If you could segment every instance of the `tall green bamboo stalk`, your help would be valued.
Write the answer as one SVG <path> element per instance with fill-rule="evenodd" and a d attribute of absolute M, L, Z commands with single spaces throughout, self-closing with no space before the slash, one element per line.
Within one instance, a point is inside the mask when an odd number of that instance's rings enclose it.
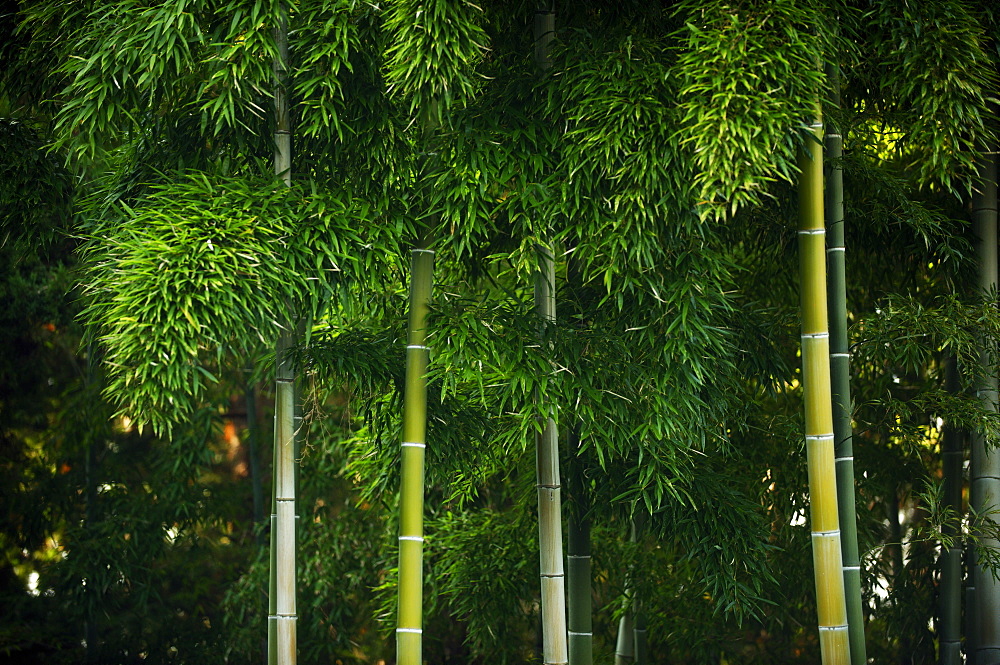
<path fill-rule="evenodd" d="M 834 445 L 826 276 L 822 146 L 823 128 L 821 108 L 817 102 L 814 117 L 799 156 L 800 177 L 799 188 L 799 250 L 800 256 L 802 377 L 814 572 L 816 588 L 820 647 L 823 665 L 849 665 L 850 655 L 838 515 Z"/>
<path fill-rule="evenodd" d="M 962 512 L 963 451 L 961 430 L 950 424 L 945 424 L 942 441 L 943 498 L 945 507 L 953 516 L 943 525 L 943 534 L 952 541 L 943 547 L 939 560 L 940 570 L 938 632 L 940 665 L 958 665 L 962 662 L 961 653 L 961 627 L 962 551 L 959 527 L 956 521 Z M 945 362 L 945 388 L 951 395 L 959 392 L 959 379 L 957 362 L 954 356 L 949 356 Z"/>
<path fill-rule="evenodd" d="M 293 344 L 293 332 L 285 330 L 280 334 L 276 347 L 276 374 L 274 432 L 274 468 L 271 543 L 271 573 L 269 584 L 268 659 L 269 665 L 295 665 L 297 652 L 296 563 L 296 516 L 295 375 L 288 353 Z M 285 82 L 289 59 L 288 44 L 287 7 L 281 7 L 274 32 L 277 54 L 274 65 L 275 85 L 275 143 L 274 170 L 287 186 L 291 187 L 291 136 L 289 110 Z"/>
<path fill-rule="evenodd" d="M 839 132 L 828 123 L 824 145 L 829 159 L 829 172 L 825 192 L 826 211 L 828 223 L 827 248 L 831 382 L 836 475 L 843 570 L 852 665 L 866 665 L 867 661 L 862 601 L 860 560 L 857 536 L 857 522 L 851 414 L 850 366 L 847 321 L 843 172 L 841 164 L 843 139 Z M 830 91 L 830 104 L 840 107 L 840 85 L 839 66 L 831 63 L 827 68 Z"/>
<path fill-rule="evenodd" d="M 590 532 L 591 528 L 589 487 L 583 473 L 583 463 L 579 455 L 579 425 L 569 435 L 569 449 L 577 454 L 572 457 L 568 476 L 569 508 L 567 536 L 567 561 L 568 655 L 570 665 L 593 665 L 592 593 L 592 573 Z"/>
<path fill-rule="evenodd" d="M 977 238 L 977 253 L 979 260 L 979 288 L 985 294 L 995 294 L 997 289 L 997 170 L 995 154 L 983 150 L 978 161 L 978 175 L 972 203 L 973 230 Z M 986 568 L 976 561 L 972 571 L 975 592 L 974 599 L 973 649 L 969 653 L 974 665 L 992 665 L 1000 661 L 1000 584 Z M 970 507 L 979 515 L 996 510 L 1000 505 L 1000 451 L 987 447 L 985 438 L 981 432 L 975 432 L 972 437 L 970 483 Z M 993 412 L 997 410 L 998 380 L 986 339 L 981 342 L 980 364 L 984 378 L 976 392 L 984 409 Z M 1000 542 L 992 538 L 983 538 L 980 545 L 1000 549 Z M 998 520 L 994 514 L 989 519 Z"/>
<path fill-rule="evenodd" d="M 422 564 L 424 492 L 424 463 L 426 443 L 426 376 L 429 349 L 426 343 L 426 324 L 432 289 L 434 252 L 419 241 L 411 253 L 408 336 L 407 337 L 401 464 L 399 547 L 399 599 L 396 635 L 397 643 L 397 664 L 402 665 L 422 665 L 422 617 L 423 587 Z"/>
<path fill-rule="evenodd" d="M 549 404 L 543 428 L 536 436 L 536 483 L 538 502 L 540 574 L 543 656 L 545 665 L 560 665 L 568 662 L 568 637 L 566 613 L 565 575 L 563 562 L 561 492 L 556 414 L 554 405 Z M 538 266 L 534 281 L 535 311 L 546 324 L 556 322 L 554 257 L 550 248 L 538 246 Z M 536 11 L 534 23 L 535 59 L 540 69 L 545 72 L 551 68 L 549 48 L 554 37 L 555 25 L 555 13 L 548 9 Z M 536 394 L 536 400 L 545 400 L 545 395 Z"/>

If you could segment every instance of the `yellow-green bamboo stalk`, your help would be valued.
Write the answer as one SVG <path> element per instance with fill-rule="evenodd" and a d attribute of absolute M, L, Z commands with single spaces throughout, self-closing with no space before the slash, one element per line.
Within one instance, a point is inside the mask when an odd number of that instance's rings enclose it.
<path fill-rule="evenodd" d="M 978 174 L 972 209 L 973 229 L 977 239 L 977 253 L 979 260 L 979 288 L 985 294 L 995 293 L 998 285 L 997 246 L 997 168 L 995 154 L 983 150 L 978 161 Z M 1000 584 L 990 571 L 975 560 L 972 570 L 974 589 L 972 649 L 968 650 L 971 662 L 977 665 L 992 665 L 1000 661 Z M 980 515 L 995 511 L 1000 504 L 1000 451 L 993 447 L 988 447 L 982 432 L 975 432 L 972 438 L 970 473 L 970 507 Z M 998 381 L 993 358 L 987 349 L 988 343 L 981 339 L 980 364 L 984 377 L 976 393 L 985 411 L 997 411 Z M 1000 548 L 1000 541 L 980 536 L 985 547 Z M 987 518 L 998 521 L 995 513 Z"/>
<path fill-rule="evenodd" d="M 542 429 L 536 436 L 536 482 L 539 518 L 539 543 L 543 660 L 546 665 L 560 665 L 568 662 L 568 639 L 565 591 L 565 574 L 563 561 L 561 491 L 556 413 L 554 405 L 549 404 Z M 536 313 L 546 324 L 555 322 L 556 318 L 554 257 L 549 247 L 538 247 L 538 268 L 535 275 L 534 292 Z M 551 67 L 549 46 L 554 37 L 555 14 L 547 9 L 536 12 L 534 24 L 535 61 L 544 73 Z M 536 400 L 545 401 L 546 395 L 536 394 Z"/>
<path fill-rule="evenodd" d="M 823 127 L 820 107 L 817 103 L 814 117 L 800 152 L 799 213 L 799 250 L 800 254 L 802 382 L 804 398 L 806 443 L 814 572 L 816 588 L 820 648 L 823 665 L 849 665 L 850 659 L 837 499 L 829 351 L 826 272 L 822 151 Z"/>
<path fill-rule="evenodd" d="M 401 448 L 401 471 L 399 545 L 399 599 L 396 635 L 397 643 L 397 664 L 402 665 L 422 665 L 422 596 L 423 586 L 422 567 L 424 488 L 424 460 L 426 444 L 426 375 L 429 351 L 426 342 L 426 323 L 432 289 L 434 252 L 419 243 L 411 252 L 411 263 L 408 334 L 407 338 L 403 425 Z"/>

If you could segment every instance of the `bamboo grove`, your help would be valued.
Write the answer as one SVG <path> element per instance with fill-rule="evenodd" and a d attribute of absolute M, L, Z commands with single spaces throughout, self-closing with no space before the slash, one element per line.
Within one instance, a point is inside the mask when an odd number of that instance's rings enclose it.
<path fill-rule="evenodd" d="M 0 546 L 0 651 L 14 662 L 167 663 L 729 663 L 994 663 L 1000 656 L 998 461 L 997 171 L 1000 18 L 990 3 L 961 0 L 578 2 L 364 0 L 21 0 L 0 18 L 0 205 L 4 353 L 0 365 Z"/>

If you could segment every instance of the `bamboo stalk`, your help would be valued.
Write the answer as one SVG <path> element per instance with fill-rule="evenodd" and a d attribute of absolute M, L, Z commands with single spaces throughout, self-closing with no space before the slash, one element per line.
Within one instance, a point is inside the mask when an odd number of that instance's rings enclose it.
<path fill-rule="evenodd" d="M 295 477 L 295 429 L 294 422 L 295 402 L 294 375 L 287 353 L 291 345 L 291 334 L 283 333 L 279 341 L 278 348 L 275 405 L 275 439 L 278 453 L 275 461 L 276 523 L 275 581 L 276 585 L 276 652 L 278 665 L 293 665 L 296 661 L 296 647 L 297 617 L 295 579 L 296 536 L 295 503 L 296 498 Z"/>
<path fill-rule="evenodd" d="M 635 665 L 647 665 L 648 659 L 647 621 L 643 606 L 642 594 L 633 575 L 633 602 L 632 606 L 633 624 L 634 661 Z M 632 532 L 631 536 L 633 543 L 640 544 L 646 526 L 647 512 L 644 505 L 637 508 L 632 520 Z"/>
<path fill-rule="evenodd" d="M 554 410 L 550 404 L 542 431 L 536 434 L 536 483 L 538 504 L 541 606 L 543 629 L 543 652 L 544 664 L 568 663 L 568 655 L 565 592 L 565 575 L 563 565 L 561 513 L 561 486 L 558 449 L 558 434 Z M 535 277 L 534 287 L 536 311 L 544 322 L 555 322 L 555 301 L 553 289 L 555 277 L 554 261 L 550 249 L 539 247 L 538 252 L 539 265 Z M 536 394 L 536 401 L 545 397 Z"/>
<path fill-rule="evenodd" d="M 636 665 L 646 665 L 648 658 L 646 619 L 637 590 L 634 569 L 634 565 L 630 563 L 625 584 L 625 593 L 629 607 L 627 612 L 620 618 L 616 643 L 615 665 L 625 665 L 632 663 Z M 633 516 L 630 527 L 630 541 L 634 546 L 639 542 L 644 529 L 647 516 L 644 508 L 636 508 L 636 512 Z"/>
<path fill-rule="evenodd" d="M 823 129 L 821 110 L 817 103 L 814 119 L 805 138 L 807 144 L 800 149 L 799 218 L 799 243 L 801 284 L 802 352 L 802 378 L 813 556 L 817 601 L 820 649 L 823 665 L 848 665 L 850 658 L 837 500 L 829 355 L 830 351 L 826 295 L 825 244 L 822 147 Z"/>
<path fill-rule="evenodd" d="M 542 429 L 536 436 L 536 482 L 538 505 L 543 660 L 546 665 L 560 665 L 568 662 L 568 640 L 561 518 L 561 486 L 558 447 L 558 434 L 554 405 L 549 405 Z M 538 268 L 535 274 L 534 285 L 535 310 L 545 325 L 556 321 L 555 284 L 555 265 L 551 249 L 539 246 L 538 251 Z M 549 9 L 535 12 L 534 31 L 536 62 L 543 73 L 552 67 L 548 47 L 554 38 L 555 16 Z M 545 395 L 536 394 L 536 400 L 545 400 Z"/>
<path fill-rule="evenodd" d="M 411 252 L 411 263 L 408 334 L 407 340 L 403 423 L 403 435 L 401 445 L 401 470 L 399 548 L 399 602 L 396 633 L 397 647 L 397 661 L 399 665 L 422 665 L 422 620 L 423 584 L 422 567 L 424 488 L 424 462 L 426 443 L 426 375 L 428 360 L 428 348 L 426 344 L 426 323 L 432 290 L 434 252 L 419 242 Z"/>
<path fill-rule="evenodd" d="M 292 333 L 283 330 L 276 346 L 276 376 L 274 430 L 274 468 L 271 543 L 271 576 L 269 582 L 268 660 L 271 665 L 292 665 L 296 662 L 297 622 L 295 566 L 296 548 L 296 520 L 295 509 L 296 489 L 295 404 L 294 371 L 287 353 L 293 344 Z M 275 145 L 274 170 L 287 186 L 291 187 L 291 138 L 289 113 L 285 82 L 289 59 L 288 44 L 287 7 L 281 6 L 274 32 L 277 54 L 274 64 Z"/>
<path fill-rule="evenodd" d="M 843 136 L 829 125 L 825 137 L 825 148 L 829 157 L 830 170 L 825 192 L 825 200 L 828 223 L 827 251 L 829 310 L 831 381 L 838 505 L 849 639 L 852 665 L 866 665 L 867 661 L 861 588 L 861 572 L 857 533 L 856 499 L 851 414 L 850 366 L 847 321 L 843 172 L 841 164 L 843 145 Z M 827 67 L 830 86 L 830 104 L 840 107 L 840 87 L 839 66 L 831 64 Z"/>
<path fill-rule="evenodd" d="M 567 536 L 567 563 L 566 570 L 568 617 L 568 657 L 570 665 L 593 665 L 592 592 L 592 576 L 589 503 L 589 490 L 582 471 L 583 464 L 579 454 L 579 425 L 572 430 L 569 438 L 570 450 L 578 453 L 571 460 L 568 487 L 570 499 Z"/>
<path fill-rule="evenodd" d="M 978 181 L 973 197 L 972 211 L 973 229 L 977 239 L 977 253 L 979 260 L 979 288 L 986 296 L 997 293 L 997 168 L 995 154 L 983 151 L 978 161 Z M 974 663 L 988 665 L 1000 662 L 1000 583 L 977 561 L 973 567 L 974 589 L 974 651 L 969 651 Z M 986 445 L 986 440 L 981 432 L 974 432 L 972 439 L 971 453 L 970 496 L 971 508 L 980 515 L 1000 508 L 1000 451 Z M 985 377 L 979 387 L 977 394 L 984 410 L 995 412 L 997 407 L 998 380 L 985 338 L 981 341 L 980 364 Z M 981 545 L 1000 549 L 1000 543 L 996 539 L 981 537 Z M 997 521 L 996 514 L 988 518 Z"/>
<path fill-rule="evenodd" d="M 962 487 L 964 458 L 961 432 L 951 424 L 946 424 L 943 432 L 942 445 L 943 497 L 945 508 L 950 509 L 952 518 L 945 522 L 942 533 L 952 541 L 948 544 L 943 544 L 939 561 L 940 571 L 938 631 L 940 665 L 961 665 L 961 604 L 962 582 L 962 548 L 957 520 L 962 512 Z M 952 394 L 959 392 L 959 379 L 957 362 L 954 356 L 949 356 L 945 362 L 945 389 Z"/>

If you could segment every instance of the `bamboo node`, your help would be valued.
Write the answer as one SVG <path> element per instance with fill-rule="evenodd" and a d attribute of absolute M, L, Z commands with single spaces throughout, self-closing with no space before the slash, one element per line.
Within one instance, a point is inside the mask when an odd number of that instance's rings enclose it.
<path fill-rule="evenodd" d="M 435 250 L 428 249 L 424 249 L 415 248 L 411 249 L 411 253 L 426 253 L 435 254 Z"/>
<path fill-rule="evenodd" d="M 821 228 L 807 229 L 799 229 L 797 234 L 804 235 L 825 235 L 825 228 Z"/>
<path fill-rule="evenodd" d="M 422 629 L 418 628 L 397 628 L 395 632 L 412 633 L 422 634 Z"/>
<path fill-rule="evenodd" d="M 421 536 L 416 536 L 402 535 L 398 536 L 398 540 L 402 541 L 406 541 L 423 542 L 424 538 Z"/>
<path fill-rule="evenodd" d="M 424 345 L 407 345 L 406 348 L 409 349 L 429 350 L 429 347 Z"/>
<path fill-rule="evenodd" d="M 829 337 L 829 332 L 818 332 L 816 333 L 803 333 L 799 336 L 802 338 L 815 339 L 823 339 Z"/>
<path fill-rule="evenodd" d="M 401 445 L 403 447 L 414 447 L 423 449 L 426 448 L 426 444 L 417 442 L 402 442 Z"/>
<path fill-rule="evenodd" d="M 825 531 L 812 531 L 810 536 L 817 537 L 828 538 L 837 537 L 839 538 L 840 534 L 840 530 L 838 528 L 837 530 Z"/>

